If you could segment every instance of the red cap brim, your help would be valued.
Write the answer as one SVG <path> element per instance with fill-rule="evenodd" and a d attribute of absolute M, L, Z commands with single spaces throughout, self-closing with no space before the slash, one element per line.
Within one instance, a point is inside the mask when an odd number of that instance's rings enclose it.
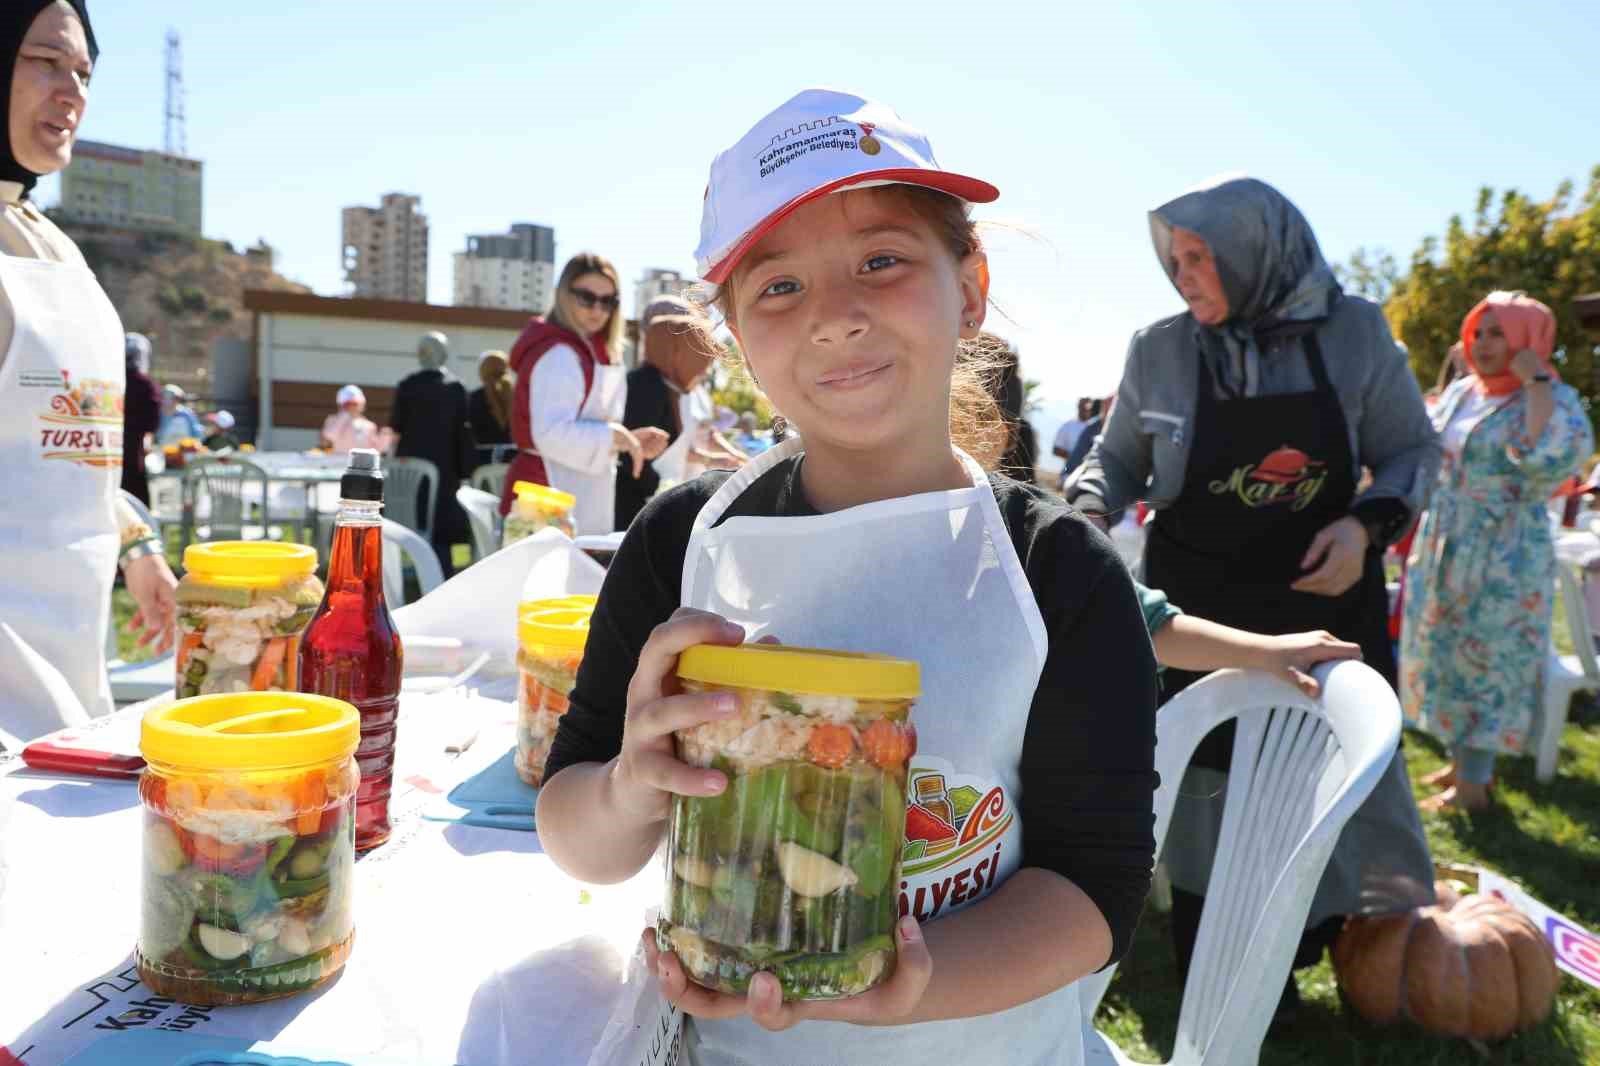
<path fill-rule="evenodd" d="M 895 168 L 856 173 L 818 187 L 796 197 L 770 214 L 740 238 L 730 251 L 707 272 L 704 280 L 717 285 L 724 283 L 740 259 L 764 236 L 801 206 L 818 198 L 849 187 L 870 183 L 917 185 L 940 191 L 972 203 L 988 203 L 998 199 L 999 193 L 995 186 L 975 178 L 948 172 L 913 168 Z"/>

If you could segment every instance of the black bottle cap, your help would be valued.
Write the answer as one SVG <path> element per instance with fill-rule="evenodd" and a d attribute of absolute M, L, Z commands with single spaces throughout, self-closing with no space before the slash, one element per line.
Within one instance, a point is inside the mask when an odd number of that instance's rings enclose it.
<path fill-rule="evenodd" d="M 383 501 L 383 474 L 380 468 L 378 453 L 372 449 L 353 449 L 349 454 L 349 466 L 341 478 L 340 493 L 343 499 L 370 501 Z"/>

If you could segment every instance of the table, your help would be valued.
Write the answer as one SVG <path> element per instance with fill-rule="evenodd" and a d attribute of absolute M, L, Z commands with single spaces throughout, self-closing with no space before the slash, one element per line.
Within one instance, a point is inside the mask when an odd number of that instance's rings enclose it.
<path fill-rule="evenodd" d="M 449 788 L 498 759 L 514 741 L 514 704 L 505 698 L 515 681 L 505 678 L 429 694 L 423 679 L 409 682 L 401 704 L 393 840 L 357 862 L 356 947 L 344 972 L 323 990 L 267 1004 L 196 1011 L 152 996 L 139 985 L 131 951 L 137 931 L 141 809 L 134 783 L 35 773 L 14 759 L 0 766 L 0 939 L 7 961 L 0 976 L 0 1062 L 50 1066 L 99 1051 L 118 1063 L 177 1061 L 172 1036 L 181 1036 L 181 1055 L 202 1037 L 247 1037 L 306 1055 L 358 1063 L 587 1063 L 625 988 L 622 975 L 661 887 L 662 870 L 653 865 L 622 886 L 584 886 L 561 873 L 541 851 L 536 833 L 473 827 L 447 821 Z M 104 738 L 127 732 L 148 703 L 97 722 Z M 445 755 L 443 739 L 475 725 L 479 739 L 460 757 Z"/>
<path fill-rule="evenodd" d="M 293 516 L 301 519 L 305 543 L 317 544 L 319 514 L 331 512 L 337 505 L 337 495 L 327 499 L 322 486 L 337 485 L 348 465 L 348 456 L 340 454 L 315 455 L 302 452 L 233 452 L 224 456 L 253 464 L 264 472 L 270 487 L 272 483 L 301 486 L 305 505 Z M 149 475 L 153 503 L 160 496 L 168 496 L 181 485 L 186 468 L 167 468 Z M 181 512 L 181 494 L 175 506 L 156 506 L 157 514 L 165 520 L 186 521 Z M 186 546 L 191 538 L 191 530 L 185 521 L 179 550 Z M 259 501 L 269 513 L 272 509 L 269 501 Z"/>

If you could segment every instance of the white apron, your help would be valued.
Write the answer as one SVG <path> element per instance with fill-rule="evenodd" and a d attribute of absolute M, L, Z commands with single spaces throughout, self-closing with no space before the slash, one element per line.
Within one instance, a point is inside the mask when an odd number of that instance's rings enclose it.
<path fill-rule="evenodd" d="M 908 784 L 912 856 L 902 864 L 901 910 L 930 921 L 981 898 L 1019 867 L 1024 833 L 1017 812 L 1020 756 L 1030 708 L 1047 650 L 1045 626 L 985 474 L 963 454 L 973 486 L 876 502 L 825 515 L 801 517 L 735 517 L 712 529 L 734 500 L 761 475 L 804 449 L 792 438 L 732 475 L 698 515 L 686 554 L 681 603 L 714 612 L 747 626 L 751 641 L 770 633 L 787 644 L 876 652 L 916 660 L 921 664 L 923 693 L 911 713 L 920 740 Z M 690 1059 L 703 1065 L 788 1063 L 870 1064 L 980 1062 L 1077 1066 L 1083 1061 L 1077 987 L 1070 986 L 1000 1014 L 910 1026 L 871 1027 L 809 1021 L 781 1035 L 767 1032 L 747 1019 L 696 1022 L 689 1033 Z"/>
<path fill-rule="evenodd" d="M 545 454 L 543 458 L 550 486 L 573 495 L 577 500 L 572 514 L 578 535 L 611 534 L 614 525 L 616 464 L 613 458 L 607 457 L 603 470 L 592 473 L 560 464 Z M 607 423 L 620 423 L 624 416 L 626 397 L 626 367 L 619 363 L 608 365 L 596 361 L 591 388 L 578 416 L 579 420 L 591 420 Z"/>
<path fill-rule="evenodd" d="M 0 657 L 0 732 L 22 742 L 113 709 L 106 669 L 105 650 L 119 542 L 115 503 L 121 476 L 125 366 L 119 317 L 91 272 L 81 266 L 0 255 L 0 286 L 14 311 L 15 331 L 0 375 L 0 541 L 0 621 L 8 627 L 7 640 L 22 645 L 60 673 L 82 706 L 62 707 L 58 681 L 26 666 L 35 657 L 19 653 Z"/>
<path fill-rule="evenodd" d="M 679 392 L 669 383 L 668 388 L 675 394 L 680 430 L 676 440 L 651 464 L 663 482 L 663 489 L 698 476 L 706 470 L 703 464 L 692 458 L 691 451 L 706 425 L 713 418 L 714 408 L 709 392 L 702 386 L 686 392 Z"/>

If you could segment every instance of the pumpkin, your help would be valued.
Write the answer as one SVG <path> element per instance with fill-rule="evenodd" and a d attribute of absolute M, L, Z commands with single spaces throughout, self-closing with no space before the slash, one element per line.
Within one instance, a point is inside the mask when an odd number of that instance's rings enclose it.
<path fill-rule="evenodd" d="M 1551 1010 L 1559 977 L 1551 947 L 1532 920 L 1497 897 L 1483 894 L 1460 896 L 1451 884 L 1436 884 L 1438 903 L 1397 914 L 1349 918 L 1331 950 L 1336 976 L 1347 999 L 1363 1017 L 1376 1024 L 1390 1024 L 1404 1017 L 1435 1034 L 1495 1041 L 1540 1023 Z"/>

